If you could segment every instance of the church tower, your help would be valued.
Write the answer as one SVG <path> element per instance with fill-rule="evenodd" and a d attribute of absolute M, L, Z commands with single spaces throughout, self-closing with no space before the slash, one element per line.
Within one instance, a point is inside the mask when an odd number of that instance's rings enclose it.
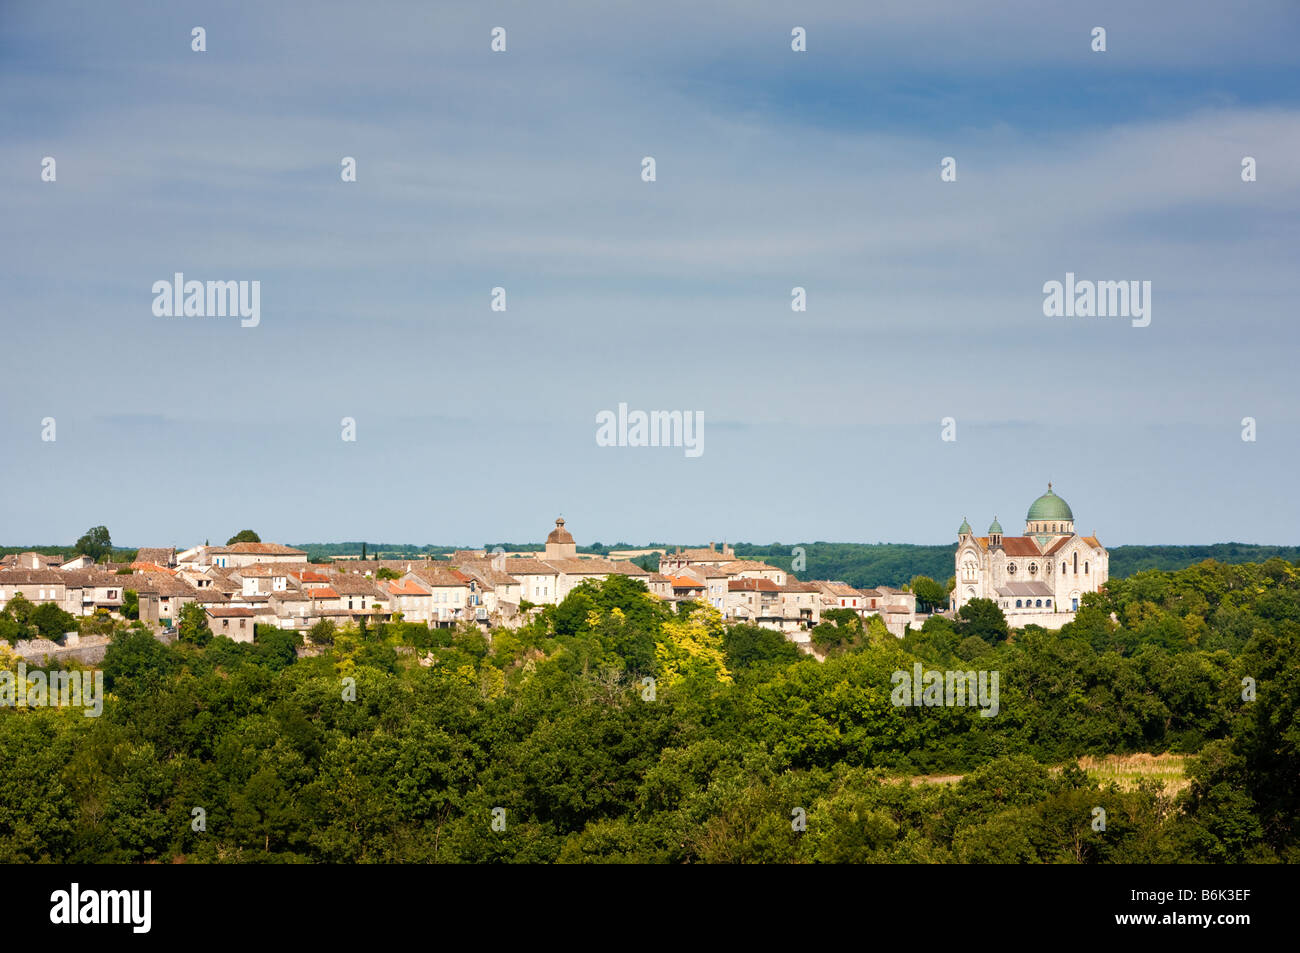
<path fill-rule="evenodd" d="M 545 546 L 545 559 L 572 559 L 577 557 L 575 540 L 569 532 L 564 528 L 565 522 L 562 517 L 556 520 L 555 529 L 551 531 L 547 538 Z"/>

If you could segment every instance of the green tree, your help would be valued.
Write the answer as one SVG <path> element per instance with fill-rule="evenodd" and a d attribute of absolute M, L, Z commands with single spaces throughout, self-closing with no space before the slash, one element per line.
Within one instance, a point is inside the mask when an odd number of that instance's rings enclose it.
<path fill-rule="evenodd" d="M 141 628 L 132 627 L 114 636 L 105 654 L 103 665 L 107 688 L 114 692 L 121 692 L 129 686 L 138 689 L 141 694 L 162 691 L 166 677 L 176 670 L 178 661 L 172 650 L 158 641 L 153 635 Z"/>
<path fill-rule="evenodd" d="M 788 664 L 799 659 L 803 653 L 780 632 L 754 625 L 741 624 L 729 626 L 723 634 L 723 646 L 730 668 L 743 669 L 774 663 Z"/>
<path fill-rule="evenodd" d="M 317 645 L 329 645 L 334 643 L 337 625 L 330 619 L 320 619 L 308 630 L 307 635 L 310 642 Z"/>
<path fill-rule="evenodd" d="M 226 544 L 228 546 L 243 542 L 260 543 L 262 538 L 254 531 L 250 529 L 245 529 L 240 531 L 229 539 Z"/>
<path fill-rule="evenodd" d="M 139 618 L 139 599 L 137 590 L 123 589 L 123 602 L 122 613 L 125 618 L 129 620 L 135 620 Z"/>
<path fill-rule="evenodd" d="M 208 644 L 213 636 L 207 622 L 205 609 L 197 603 L 189 602 L 182 607 L 179 618 L 178 627 L 178 641 L 203 646 Z"/>
<path fill-rule="evenodd" d="M 962 605 L 957 614 L 958 624 L 958 634 L 963 637 L 976 636 L 991 644 L 995 644 L 1006 640 L 1009 634 L 1009 630 L 1004 614 L 992 599 L 974 598 Z"/>
<path fill-rule="evenodd" d="M 918 608 L 928 612 L 941 607 L 947 600 L 947 590 L 940 584 L 930 577 L 922 575 L 918 575 L 911 578 L 910 587 L 920 604 Z"/>
<path fill-rule="evenodd" d="M 31 624 L 35 626 L 42 638 L 54 641 L 60 640 L 65 633 L 76 630 L 77 626 L 76 618 L 53 603 L 42 603 L 33 610 L 30 619 Z"/>
<path fill-rule="evenodd" d="M 89 556 L 98 561 L 109 554 L 113 548 L 109 531 L 106 527 L 101 525 L 91 528 L 76 541 L 74 548 L 79 552 Z"/>

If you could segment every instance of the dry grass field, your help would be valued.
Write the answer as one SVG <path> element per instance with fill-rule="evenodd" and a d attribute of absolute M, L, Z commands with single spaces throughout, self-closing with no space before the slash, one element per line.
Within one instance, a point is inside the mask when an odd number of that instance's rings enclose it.
<path fill-rule="evenodd" d="M 1133 790 L 1141 779 L 1153 778 L 1161 782 L 1167 795 L 1172 796 L 1186 789 L 1190 783 L 1186 776 L 1186 769 L 1192 757 L 1187 755 L 1169 754 L 1153 755 L 1140 753 L 1125 755 L 1111 755 L 1100 757 L 1085 756 L 1078 761 L 1079 767 L 1100 783 L 1114 782 L 1123 790 Z M 954 774 L 919 775 L 886 779 L 893 784 L 906 780 L 914 786 L 924 784 L 949 784 L 959 782 L 964 775 Z"/>

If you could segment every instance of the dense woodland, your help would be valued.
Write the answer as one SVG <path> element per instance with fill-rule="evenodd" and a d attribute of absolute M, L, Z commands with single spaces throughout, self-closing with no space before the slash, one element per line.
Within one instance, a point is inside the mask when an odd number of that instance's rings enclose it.
<path fill-rule="evenodd" d="M 801 545 L 807 569 L 796 573 L 801 578 L 842 580 L 854 586 L 869 587 L 880 585 L 905 586 L 914 576 L 921 575 L 941 581 L 953 577 L 956 543 L 937 546 L 888 543 L 869 544 L 816 542 Z M 1109 549 L 1111 578 L 1124 578 L 1140 570 L 1157 569 L 1170 571 L 1189 567 L 1207 559 L 1236 564 L 1279 558 L 1292 562 L 1300 561 L 1300 547 L 1272 546 L 1232 543 L 1194 546 L 1120 546 Z M 786 569 L 792 569 L 794 545 L 776 543 L 763 545 L 741 543 L 734 546 L 738 557 L 763 560 Z"/>
<path fill-rule="evenodd" d="M 813 633 L 825 662 L 803 655 L 777 632 L 727 624 L 703 605 L 675 615 L 627 577 L 588 583 L 519 631 L 438 630 L 401 622 L 360 630 L 313 630 L 318 657 L 297 658 L 297 635 L 262 628 L 251 646 L 212 637 L 199 620 L 182 620 L 181 641 L 167 647 L 136 626 L 118 631 L 103 664 L 110 696 L 99 719 L 75 709 L 0 709 L 0 861 L 451 862 L 1027 862 L 1296 861 L 1300 679 L 1300 568 L 1275 559 L 1241 567 L 1208 562 L 1179 572 L 1141 572 L 1087 598 L 1076 622 L 1056 634 L 1034 628 L 1010 633 L 994 604 L 978 601 L 955 623 L 936 617 L 901 641 L 847 613 L 835 613 Z M 982 719 L 977 708 L 895 707 L 890 675 L 919 661 L 929 668 L 1000 671 L 1000 712 Z M 1072 763 L 1080 755 L 1138 751 L 1194 753 L 1191 789 L 1173 799 L 1153 784 L 1129 791 L 1098 784 Z M 917 772 L 963 775 L 956 783 L 908 784 Z M 1091 829 L 1098 805 L 1108 814 L 1104 833 Z M 1242 700 L 1246 677 L 1254 680 L 1255 701 Z M 194 831 L 194 808 L 205 811 L 205 830 Z M 348 678 L 355 679 L 355 700 L 344 700 Z M 798 808 L 807 830 L 793 830 Z"/>

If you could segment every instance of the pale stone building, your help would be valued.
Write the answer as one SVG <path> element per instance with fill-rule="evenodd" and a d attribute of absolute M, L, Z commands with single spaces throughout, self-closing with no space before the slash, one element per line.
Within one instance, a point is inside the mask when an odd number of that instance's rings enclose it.
<path fill-rule="evenodd" d="M 1098 591 L 1108 579 L 1108 553 L 1095 536 L 1079 536 L 1075 531 L 1074 515 L 1068 504 L 1052 490 L 1050 482 L 1047 493 L 1036 499 L 1027 511 L 1024 536 L 1004 536 L 1000 522 L 995 518 L 986 536 L 975 536 L 968 522 L 961 523 L 955 561 L 955 586 L 952 599 L 954 611 L 976 597 L 997 602 L 1013 628 L 1033 624 L 1055 629 L 1072 620 L 1084 593 Z"/>

